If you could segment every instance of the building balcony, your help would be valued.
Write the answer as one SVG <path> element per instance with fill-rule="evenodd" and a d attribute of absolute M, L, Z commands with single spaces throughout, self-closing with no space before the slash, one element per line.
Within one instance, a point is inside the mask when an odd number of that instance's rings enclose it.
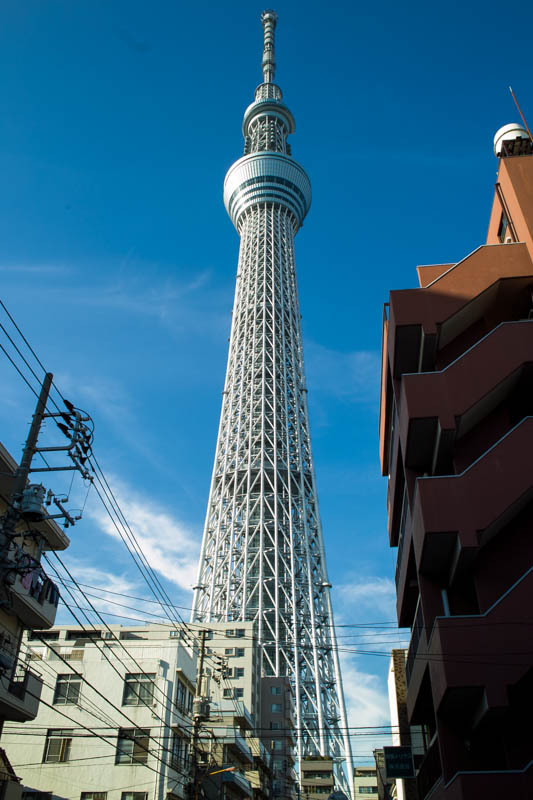
<path fill-rule="evenodd" d="M 261 797 L 268 798 L 270 794 L 270 782 L 260 770 L 247 770 L 245 773 L 245 778 L 250 782 L 254 797 Z"/>
<path fill-rule="evenodd" d="M 525 320 L 501 323 L 442 371 L 403 375 L 400 405 L 399 406 L 399 425 L 401 446 L 406 466 L 421 471 L 433 471 L 433 466 L 450 460 L 457 441 L 488 416 L 517 385 L 525 365 L 530 365 L 533 348 L 533 320 Z M 490 431 L 487 431 L 487 447 L 490 443 Z"/>
<path fill-rule="evenodd" d="M 7 720 L 23 722 L 33 720 L 37 716 L 43 681 L 38 675 L 28 670 L 22 662 L 17 662 L 15 669 L 5 666 L 4 673 L 0 678 L 0 717 Z M 5 657 L 5 650 L 1 654 Z"/>
<path fill-rule="evenodd" d="M 420 573 L 435 578 L 448 577 L 466 559 L 470 559 L 525 507 L 533 492 L 533 479 L 529 465 L 529 454 L 533 448 L 533 417 L 526 417 L 464 472 L 454 476 L 426 477 L 417 479 L 413 510 L 412 537 L 416 560 Z"/>
<path fill-rule="evenodd" d="M 425 626 L 422 617 L 417 614 L 406 663 L 406 677 L 408 682 L 407 705 L 410 720 L 418 701 L 425 670 L 429 670 L 433 708 L 441 719 L 474 728 L 489 714 L 502 712 L 508 705 L 508 687 L 521 679 L 530 670 L 531 658 L 524 643 L 529 641 L 533 622 L 533 609 L 530 602 L 533 591 L 533 567 L 530 567 L 484 614 L 437 617 L 430 629 Z"/>
<path fill-rule="evenodd" d="M 471 800 L 471 798 L 533 798 L 533 761 L 528 766 L 521 770 L 511 770 L 503 771 L 493 770 L 482 772 L 478 771 L 472 772 L 459 772 L 444 784 L 440 785 L 431 795 L 431 800 Z M 420 794 L 421 800 L 424 800 L 424 795 Z"/>
<path fill-rule="evenodd" d="M 11 590 L 12 610 L 21 621 L 25 627 L 32 629 L 46 629 L 52 627 L 56 617 L 59 594 L 57 587 L 46 575 L 40 566 L 21 575 L 17 575 Z"/>
<path fill-rule="evenodd" d="M 232 753 L 242 762 L 246 762 L 249 766 L 253 765 L 253 757 L 251 749 L 247 742 L 241 734 L 238 728 L 220 727 L 213 727 L 212 730 L 215 737 L 219 742 L 224 744 L 228 749 Z"/>
<path fill-rule="evenodd" d="M 442 778 L 442 771 L 440 755 L 437 736 L 431 743 L 423 759 L 417 772 L 417 786 L 419 797 L 423 800 L 432 791 L 434 786 Z"/>
<path fill-rule="evenodd" d="M 230 718 L 238 722 L 240 726 L 249 730 L 253 729 L 254 725 L 253 717 L 243 702 L 234 700 L 222 700 L 217 708 L 213 709 L 213 715 L 217 711 L 224 718 Z"/>
<path fill-rule="evenodd" d="M 222 783 L 227 785 L 244 797 L 252 797 L 252 788 L 250 783 L 242 774 L 237 771 L 233 771 L 221 773 Z"/>
<path fill-rule="evenodd" d="M 437 270 L 439 277 L 421 289 L 391 291 L 390 298 L 387 351 L 393 377 L 432 368 L 435 353 L 469 328 L 494 305 L 508 305 L 508 293 L 519 294 L 527 289 L 533 273 L 533 265 L 526 245 L 522 243 L 482 246 L 454 266 L 441 265 Z"/>

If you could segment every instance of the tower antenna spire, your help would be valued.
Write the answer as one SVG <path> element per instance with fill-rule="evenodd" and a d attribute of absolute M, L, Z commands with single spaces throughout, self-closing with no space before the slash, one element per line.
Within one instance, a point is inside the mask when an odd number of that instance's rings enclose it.
<path fill-rule="evenodd" d="M 274 81 L 276 64 L 275 63 L 274 34 L 277 21 L 277 15 L 274 10 L 269 9 L 262 12 L 261 16 L 261 20 L 264 32 L 264 40 L 262 64 L 264 83 L 273 83 Z"/>

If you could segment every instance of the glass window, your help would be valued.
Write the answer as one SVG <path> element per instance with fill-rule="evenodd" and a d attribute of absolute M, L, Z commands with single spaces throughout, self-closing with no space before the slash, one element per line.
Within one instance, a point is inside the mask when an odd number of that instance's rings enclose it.
<path fill-rule="evenodd" d="M 72 739 L 73 729 L 48 729 L 43 757 L 43 763 L 57 763 L 69 761 L 70 752 Z"/>
<path fill-rule="evenodd" d="M 227 629 L 225 632 L 226 637 L 234 637 L 235 635 L 235 630 L 233 629 Z"/>
<path fill-rule="evenodd" d="M 245 636 L 245 629 L 236 629 L 235 634 L 237 638 L 244 638 Z"/>
<path fill-rule="evenodd" d="M 282 704 L 280 703 L 272 703 L 271 706 L 271 712 L 276 713 L 281 713 L 282 709 Z"/>
<path fill-rule="evenodd" d="M 504 243 L 505 241 L 509 223 L 505 212 L 502 212 L 498 232 L 498 237 L 500 242 Z"/>
<path fill-rule="evenodd" d="M 107 800 L 107 792 L 103 791 L 98 792 L 90 791 L 85 792 L 81 792 L 80 800 Z"/>
<path fill-rule="evenodd" d="M 243 667 L 236 667 L 234 671 L 234 677 L 236 678 L 240 678 L 244 677 L 245 671 Z"/>
<path fill-rule="evenodd" d="M 271 694 L 274 695 L 280 695 L 281 693 L 281 687 L 279 686 L 271 686 Z"/>
<path fill-rule="evenodd" d="M 244 657 L 245 653 L 244 648 L 236 648 L 235 651 L 235 656 L 240 657 Z"/>
<path fill-rule="evenodd" d="M 281 739 L 271 740 L 271 749 L 274 751 L 281 751 L 283 748 L 283 742 Z"/>
<path fill-rule="evenodd" d="M 150 734 L 149 729 L 142 729 L 134 728 L 126 729 L 120 728 L 118 736 L 115 764 L 146 764 L 148 759 L 149 738 Z"/>
<path fill-rule="evenodd" d="M 228 688 L 224 688 L 226 689 L 223 689 L 223 697 L 226 698 L 231 698 L 232 696 L 232 689 Z"/>
<path fill-rule="evenodd" d="M 237 698 L 243 698 L 244 693 L 244 689 L 240 687 L 236 687 L 234 691 L 234 696 Z"/>
<path fill-rule="evenodd" d="M 73 674 L 59 674 L 57 678 L 53 702 L 55 704 L 76 704 L 79 702 L 81 687 L 81 678 Z"/>
<path fill-rule="evenodd" d="M 234 653 L 234 648 L 225 648 L 225 655 L 231 655 L 231 657 Z"/>
<path fill-rule="evenodd" d="M 278 721 L 274 722 L 271 722 L 270 724 L 270 728 L 273 730 L 281 730 L 282 728 L 282 723 Z"/>
<path fill-rule="evenodd" d="M 122 704 L 132 706 L 147 705 L 151 705 L 153 700 L 155 673 L 145 674 L 141 672 L 136 674 L 126 674 L 124 688 Z"/>
<path fill-rule="evenodd" d="M 182 737 L 175 733 L 172 736 L 171 749 L 170 766 L 179 771 L 188 765 L 189 759 L 189 742 Z"/>
<path fill-rule="evenodd" d="M 378 790 L 377 786 L 360 786 L 357 791 L 361 794 L 378 794 Z"/>
<path fill-rule="evenodd" d="M 121 792 L 121 800 L 147 800 L 148 796 L 148 792 L 127 791 L 129 792 Z"/>
<path fill-rule="evenodd" d="M 179 710 L 186 713 L 190 713 L 192 710 L 193 695 L 182 680 L 177 676 L 176 685 L 176 705 Z"/>

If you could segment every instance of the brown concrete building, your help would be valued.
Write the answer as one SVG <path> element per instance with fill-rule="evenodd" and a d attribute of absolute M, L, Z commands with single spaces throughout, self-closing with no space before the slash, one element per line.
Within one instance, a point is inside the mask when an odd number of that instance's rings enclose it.
<path fill-rule="evenodd" d="M 458 263 L 418 267 L 420 288 L 392 292 L 384 311 L 380 433 L 382 472 L 388 476 L 388 518 L 390 545 L 398 548 L 396 574 L 398 622 L 413 631 L 406 663 L 408 723 L 423 727 L 425 755 L 417 771 L 418 796 L 435 800 L 458 800 L 533 797 L 533 681 L 531 635 L 533 620 L 533 472 L 530 465 L 533 435 L 533 147 L 525 130 L 507 125 L 496 137 L 499 170 L 486 243 Z"/>

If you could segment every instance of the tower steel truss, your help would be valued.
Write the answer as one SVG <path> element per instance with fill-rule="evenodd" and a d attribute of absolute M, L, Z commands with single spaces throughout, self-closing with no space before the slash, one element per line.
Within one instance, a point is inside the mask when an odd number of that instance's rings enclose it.
<path fill-rule="evenodd" d="M 289 677 L 294 690 L 298 756 L 328 755 L 334 759 L 337 786 L 353 796 L 353 771 L 333 618 L 311 449 L 293 242 L 311 203 L 311 185 L 304 169 L 291 158 L 287 136 L 295 131 L 292 114 L 282 101 L 282 92 L 274 82 L 274 34 L 276 15 L 269 10 L 261 15 L 264 31 L 263 80 L 243 118 L 244 156 L 231 166 L 224 183 L 225 206 L 241 238 L 229 355 L 218 439 L 192 616 L 196 622 L 254 620 L 262 650 L 262 674 Z"/>

